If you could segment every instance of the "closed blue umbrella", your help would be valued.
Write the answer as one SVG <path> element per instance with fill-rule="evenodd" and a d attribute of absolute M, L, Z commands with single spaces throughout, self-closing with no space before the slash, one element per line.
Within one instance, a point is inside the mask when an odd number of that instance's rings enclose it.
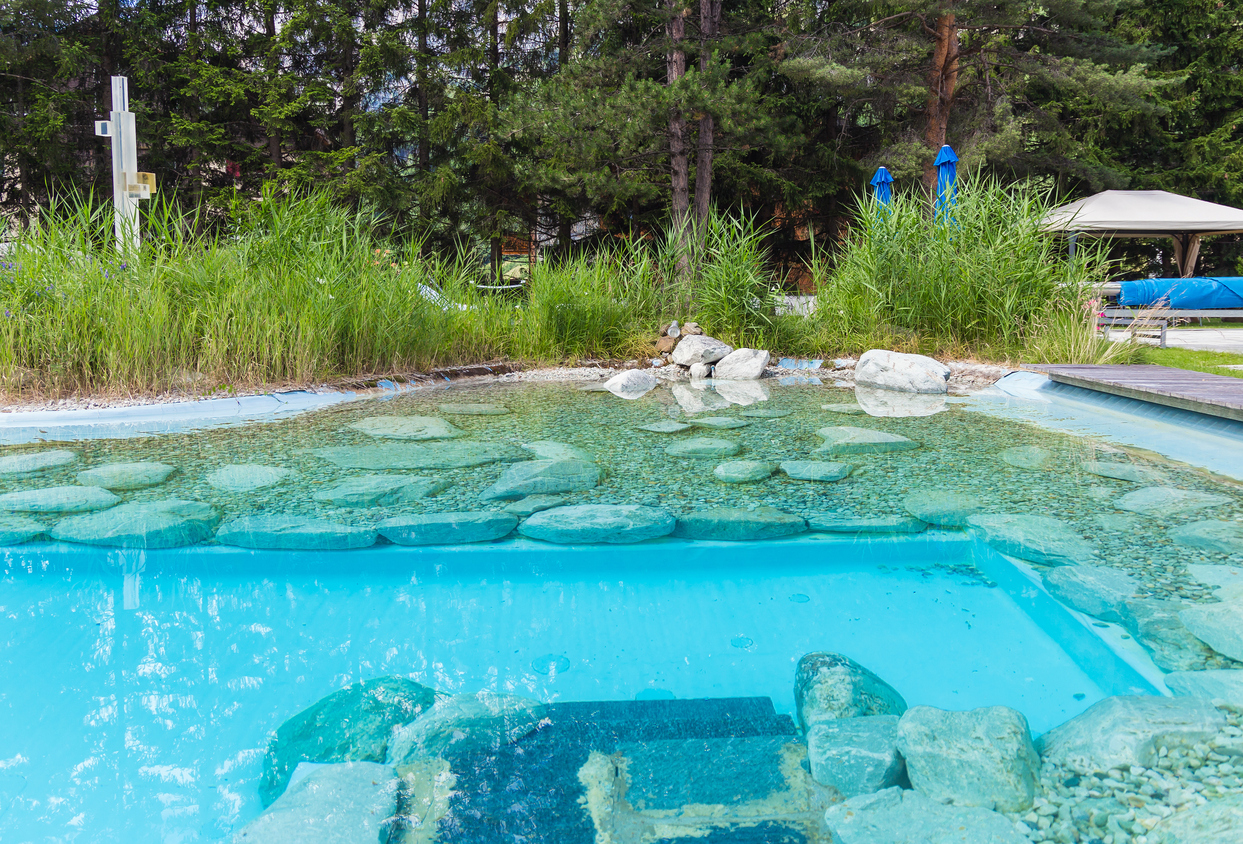
<path fill-rule="evenodd" d="M 874 188 L 874 192 L 877 202 L 882 206 L 888 205 L 892 198 L 892 191 L 891 186 L 893 179 L 887 168 L 882 166 L 877 169 L 869 184 Z"/>
<path fill-rule="evenodd" d="M 956 195 L 956 166 L 958 158 L 950 146 L 943 144 L 934 162 L 937 169 L 937 195 L 935 204 L 937 215 L 947 211 L 954 204 Z"/>

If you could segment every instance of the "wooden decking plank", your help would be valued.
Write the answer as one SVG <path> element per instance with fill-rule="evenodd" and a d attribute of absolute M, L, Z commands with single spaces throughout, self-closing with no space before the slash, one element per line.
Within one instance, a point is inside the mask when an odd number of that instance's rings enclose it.
<path fill-rule="evenodd" d="M 1239 421 L 1243 421 L 1243 379 L 1154 365 L 1024 365 L 1025 369 L 1041 372 L 1057 382 L 1106 393 Z"/>

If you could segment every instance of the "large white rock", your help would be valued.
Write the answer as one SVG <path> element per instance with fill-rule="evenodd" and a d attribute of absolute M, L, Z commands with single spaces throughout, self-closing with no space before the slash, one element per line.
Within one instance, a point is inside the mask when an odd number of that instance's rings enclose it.
<path fill-rule="evenodd" d="M 716 363 L 713 372 L 714 379 L 725 380 L 755 380 L 761 378 L 771 358 L 769 351 L 741 348 L 731 352 Z"/>
<path fill-rule="evenodd" d="M 1031 808 L 1041 761 L 1035 751 L 1026 719 L 1020 712 L 1005 706 L 985 707 L 963 712 L 946 711 L 927 706 L 917 706 L 903 714 L 898 725 L 897 747 L 905 759 L 910 782 L 917 791 L 936 801 L 1015 812 Z"/>
<path fill-rule="evenodd" d="M 851 798 L 826 810 L 825 821 L 831 832 L 833 844 L 1027 844 L 1027 837 L 1019 833 L 1012 822 L 1002 815 L 981 807 L 942 805 L 917 792 L 895 786 L 876 793 Z"/>
<path fill-rule="evenodd" d="M 1078 763 L 1097 771 L 1134 766 L 1150 767 L 1155 764 L 1160 747 L 1188 747 L 1207 740 L 1225 725 L 1225 717 L 1207 701 L 1191 698 L 1168 698 L 1152 696 L 1114 696 L 1101 700 L 1076 717 L 1045 733 L 1036 743 L 1044 760 L 1059 764 Z"/>
<path fill-rule="evenodd" d="M 854 375 L 856 384 L 914 393 L 943 394 L 947 392 L 947 383 L 951 370 L 939 361 L 925 356 L 874 349 L 863 354 L 856 365 Z"/>
<path fill-rule="evenodd" d="M 1101 620 L 1120 623 L 1125 603 L 1137 593 L 1139 583 L 1134 577 L 1121 569 L 1105 566 L 1060 566 L 1045 573 L 1043 580 L 1046 588 L 1052 595 L 1071 607 Z"/>
<path fill-rule="evenodd" d="M 1236 660 L 1243 660 L 1243 595 L 1231 592 L 1227 600 L 1218 603 L 1194 605 L 1180 611 L 1179 617 L 1186 629 L 1214 650 Z"/>
<path fill-rule="evenodd" d="M 1177 697 L 1190 697 L 1208 700 L 1224 700 L 1237 707 L 1243 707 L 1243 670 L 1221 669 L 1171 672 L 1163 678 L 1167 688 Z"/>
<path fill-rule="evenodd" d="M 382 832 L 386 837 L 396 812 L 399 780 L 393 767 L 373 762 L 348 762 L 319 766 L 290 786 L 264 813 L 241 829 L 231 840 L 236 844 L 367 844 L 380 841 Z"/>
<path fill-rule="evenodd" d="M 674 363 L 689 367 L 698 363 L 712 364 L 722 359 L 732 352 L 733 348 L 727 344 L 714 338 L 704 335 L 690 335 L 682 338 L 674 349 L 671 358 Z"/>
<path fill-rule="evenodd" d="M 656 387 L 660 383 L 655 375 L 646 370 L 633 369 L 624 371 L 612 377 L 603 384 L 604 388 L 618 397 L 629 400 L 637 399 Z"/>
<path fill-rule="evenodd" d="M 855 388 L 855 397 L 859 407 L 869 416 L 879 418 L 897 418 L 930 416 L 948 409 L 944 394 L 917 393 L 865 386 L 860 385 Z"/>

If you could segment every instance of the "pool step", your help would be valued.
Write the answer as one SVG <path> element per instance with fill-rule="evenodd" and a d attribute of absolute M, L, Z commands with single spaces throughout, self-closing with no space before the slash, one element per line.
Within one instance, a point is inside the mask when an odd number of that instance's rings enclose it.
<path fill-rule="evenodd" d="M 700 803 L 751 804 L 753 809 L 743 824 L 726 816 L 700 819 L 692 816 L 674 825 L 694 826 L 692 841 L 714 844 L 812 844 L 816 825 L 800 814 L 807 796 L 790 797 L 786 780 L 792 777 L 802 785 L 805 751 L 790 716 L 776 714 L 769 698 L 729 698 L 725 699 L 570 702 L 547 705 L 548 725 L 495 753 L 446 753 L 456 780 L 450 810 L 439 822 L 438 844 L 596 844 L 598 833 L 607 833 L 615 844 L 657 840 L 668 833 L 657 828 L 649 806 Z M 643 798 L 633 804 L 626 795 Z"/>

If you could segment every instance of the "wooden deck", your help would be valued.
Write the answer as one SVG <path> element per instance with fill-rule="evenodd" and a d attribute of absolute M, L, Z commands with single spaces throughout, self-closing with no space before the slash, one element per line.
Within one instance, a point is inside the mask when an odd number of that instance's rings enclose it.
<path fill-rule="evenodd" d="M 1243 379 L 1155 365 L 1023 365 L 1024 369 L 1045 373 L 1054 381 L 1092 390 L 1243 422 Z"/>

